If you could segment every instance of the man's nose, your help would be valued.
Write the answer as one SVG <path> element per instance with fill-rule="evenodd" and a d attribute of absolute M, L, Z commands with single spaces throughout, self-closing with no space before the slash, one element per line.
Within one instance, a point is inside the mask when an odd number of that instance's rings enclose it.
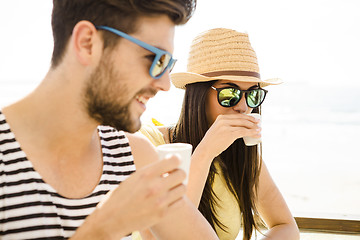
<path fill-rule="evenodd" d="M 153 79 L 153 86 L 157 89 L 161 91 L 168 91 L 170 88 L 170 74 L 168 70 L 158 79 Z"/>

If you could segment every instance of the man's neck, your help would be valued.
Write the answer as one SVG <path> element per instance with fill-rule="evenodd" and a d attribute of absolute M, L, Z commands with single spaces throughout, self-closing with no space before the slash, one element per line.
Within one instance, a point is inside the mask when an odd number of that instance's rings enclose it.
<path fill-rule="evenodd" d="M 3 109 L 3 112 L 10 127 L 25 154 L 36 170 L 41 175 L 45 182 L 49 184 L 60 194 L 67 197 L 74 198 L 83 197 L 90 193 L 96 186 L 102 174 L 102 155 L 101 146 L 97 130 L 97 123 L 88 116 L 84 108 L 81 96 L 75 89 L 81 89 L 79 86 L 75 87 L 70 84 L 65 86 L 57 86 L 56 79 L 46 78 L 36 90 L 23 99 Z"/>
<path fill-rule="evenodd" d="M 92 146 L 96 132 L 97 123 L 89 117 L 83 105 L 82 95 L 80 91 L 82 88 L 78 86 L 74 86 L 75 78 L 72 82 L 64 80 L 60 81 L 50 72 L 39 86 L 30 94 L 21 100 L 3 109 L 5 115 L 8 122 L 18 141 L 22 144 L 30 143 L 36 150 L 39 147 L 46 149 L 54 155 L 58 152 L 62 155 L 73 155 L 72 160 L 81 159 L 82 152 L 89 152 L 88 148 Z"/>

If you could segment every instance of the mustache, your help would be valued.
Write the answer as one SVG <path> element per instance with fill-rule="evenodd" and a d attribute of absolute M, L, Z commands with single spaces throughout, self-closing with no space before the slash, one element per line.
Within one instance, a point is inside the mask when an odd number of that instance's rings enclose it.
<path fill-rule="evenodd" d="M 137 95 L 147 95 L 145 96 L 149 95 L 153 97 L 157 94 L 158 90 L 157 90 L 154 88 L 146 88 L 148 89 L 143 89 L 138 92 Z"/>

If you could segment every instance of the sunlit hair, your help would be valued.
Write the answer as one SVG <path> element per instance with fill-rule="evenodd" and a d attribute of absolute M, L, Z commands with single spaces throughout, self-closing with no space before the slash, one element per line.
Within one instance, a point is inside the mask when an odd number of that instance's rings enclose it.
<path fill-rule="evenodd" d="M 196 6 L 196 0 L 107 0 L 53 0 L 52 25 L 54 41 L 54 48 L 52 58 L 52 67 L 56 67 L 60 63 L 65 51 L 67 43 L 72 33 L 73 29 L 78 22 L 82 20 L 86 20 L 91 22 L 95 25 L 104 25 L 115 28 L 126 33 L 132 33 L 136 31 L 137 20 L 141 17 L 148 17 L 164 15 L 168 16 L 174 24 L 178 25 L 186 23 L 192 15 Z M 104 48 L 114 46 L 120 38 L 108 32 L 103 32 L 104 42 Z"/>
<path fill-rule="evenodd" d="M 243 240 L 250 240 L 253 229 L 259 229 L 260 218 L 259 218 L 255 204 L 256 195 L 261 165 L 261 149 L 256 146 L 249 147 L 245 145 L 242 139 L 238 139 L 222 153 L 212 162 L 202 195 L 199 207 L 200 211 L 215 230 L 215 224 L 224 231 L 227 231 L 227 227 L 217 218 L 215 211 L 215 207 L 221 196 L 216 196 L 213 190 L 212 186 L 214 182 L 215 175 L 219 174 L 214 165 L 214 161 L 218 162 L 225 179 L 228 188 L 237 201 L 241 212 L 241 220 L 243 227 Z M 192 144 L 194 150 L 202 139 L 209 128 L 209 124 L 206 118 L 206 113 L 205 108 L 207 95 L 210 88 L 216 81 L 210 81 L 208 82 L 200 82 L 187 85 L 180 117 L 178 122 L 172 130 L 173 134 L 169 136 L 172 142 L 186 142 Z M 259 109 L 254 109 L 253 112 L 259 112 Z"/>

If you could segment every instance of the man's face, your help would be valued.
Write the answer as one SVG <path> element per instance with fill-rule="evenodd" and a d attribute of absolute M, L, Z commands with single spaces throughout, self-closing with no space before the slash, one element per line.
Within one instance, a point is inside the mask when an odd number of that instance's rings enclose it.
<path fill-rule="evenodd" d="M 85 101 L 89 115 L 100 124 L 104 125 L 108 125 L 120 130 L 131 132 L 137 131 L 141 127 L 140 117 L 146 108 L 145 103 L 160 90 L 167 91 L 170 86 L 170 80 L 168 71 L 159 79 L 150 78 L 149 71 L 154 54 L 130 41 L 122 38 L 116 47 L 110 51 L 105 50 L 97 67 L 90 76 L 87 82 L 85 90 Z M 173 49 L 174 25 L 166 16 L 153 18 L 145 18 L 139 19 L 139 29 L 132 36 L 140 40 L 156 47 L 172 53 Z"/>

